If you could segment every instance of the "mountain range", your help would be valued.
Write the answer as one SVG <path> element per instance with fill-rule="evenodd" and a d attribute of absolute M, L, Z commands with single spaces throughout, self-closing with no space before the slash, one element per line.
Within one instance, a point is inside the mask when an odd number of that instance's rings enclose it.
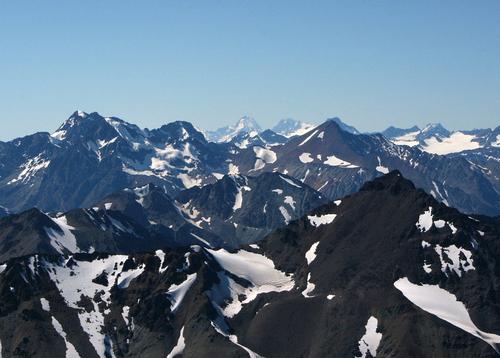
<path fill-rule="evenodd" d="M 226 174 L 257 175 L 262 172 L 277 172 L 290 175 L 322 193 L 327 199 L 334 200 L 359 190 L 363 183 L 395 168 L 439 200 L 464 212 L 498 215 L 500 211 L 498 149 L 496 143 L 484 138 L 483 143 L 491 143 L 481 149 L 444 155 L 431 154 L 417 146 L 397 145 L 394 140 L 380 134 L 362 134 L 337 118 L 325 122 L 301 135 L 290 136 L 290 131 L 305 127 L 299 122 L 284 121 L 276 127 L 282 128 L 282 134 L 269 130 L 261 131 L 255 121 L 245 118 L 224 132 L 227 139 L 220 142 L 211 142 L 190 123 L 180 121 L 169 123 L 157 129 L 143 129 L 114 117 L 103 117 L 96 113 L 86 113 L 77 111 L 53 133 L 38 133 L 0 144 L 0 204 L 12 212 L 18 212 L 36 207 L 43 211 L 67 211 L 72 209 L 89 207 L 102 198 L 125 188 L 139 187 L 152 183 L 174 197 L 182 190 L 214 183 Z M 439 128 L 425 132 L 439 133 L 444 132 Z M 494 138 L 493 130 L 487 137 Z"/>
<path fill-rule="evenodd" d="M 0 144 L 0 356 L 5 357 L 263 357 L 497 357 L 500 353 L 500 198 L 498 129 L 450 132 L 440 125 L 402 129 L 392 127 L 381 133 L 362 133 L 336 117 L 316 126 L 285 119 L 271 129 L 262 129 L 255 120 L 245 116 L 237 124 L 206 133 L 183 121 L 170 122 L 156 129 L 144 129 L 120 119 L 76 111 L 53 133 L 37 133 Z"/>
<path fill-rule="evenodd" d="M 381 133 L 395 143 L 400 145 L 413 146 L 430 153 L 443 155 L 488 148 L 500 148 L 500 125 L 494 129 L 479 129 L 464 131 L 455 131 L 451 132 L 446 129 L 440 124 L 430 124 L 421 129 L 416 126 L 406 129 L 390 127 Z"/>

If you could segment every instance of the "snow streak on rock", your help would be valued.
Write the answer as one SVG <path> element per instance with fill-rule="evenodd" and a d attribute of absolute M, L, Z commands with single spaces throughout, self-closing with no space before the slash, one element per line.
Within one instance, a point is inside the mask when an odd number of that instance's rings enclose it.
<path fill-rule="evenodd" d="M 479 329 L 472 321 L 469 314 L 464 304 L 457 300 L 456 296 L 443 289 L 436 285 L 431 285 L 425 284 L 419 285 L 411 283 L 405 276 L 396 281 L 394 285 L 408 300 L 423 310 L 436 316 L 482 340 L 489 344 L 499 353 L 500 335 L 485 332 Z"/>

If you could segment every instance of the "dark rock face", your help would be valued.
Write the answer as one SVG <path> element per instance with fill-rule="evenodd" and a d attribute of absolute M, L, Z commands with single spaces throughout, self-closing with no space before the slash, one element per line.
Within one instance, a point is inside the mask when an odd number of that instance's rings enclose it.
<path fill-rule="evenodd" d="M 179 245 L 186 245 L 185 237 L 191 237 L 191 240 L 203 246 L 234 248 L 259 241 L 272 231 L 285 226 L 291 221 L 301 217 L 308 212 L 328 202 L 321 194 L 293 178 L 277 173 L 264 173 L 258 176 L 252 177 L 238 175 L 226 176 L 214 183 L 181 191 L 173 200 L 163 190 L 152 185 L 118 192 L 102 200 L 97 206 L 101 209 L 109 208 L 118 211 L 145 227 L 156 228 L 164 226 L 177 232 Z"/>
<path fill-rule="evenodd" d="M 470 217 L 442 204 L 394 171 L 363 185 L 358 193 L 321 207 L 271 234 L 259 244 L 232 251 L 209 249 L 196 245 L 128 255 L 76 254 L 69 257 L 61 254 L 28 256 L 12 259 L 0 267 L 0 338 L 3 356 L 65 355 L 75 350 L 81 357 L 114 356 L 121 357 L 181 355 L 187 357 L 213 356 L 236 357 L 252 356 L 279 357 L 371 356 L 440 357 L 495 357 L 500 348 L 499 284 L 500 222 L 496 219 L 480 216 Z M 229 189 L 233 177 L 217 183 Z M 206 188 L 210 193 L 218 188 Z"/>
<path fill-rule="evenodd" d="M 301 182 L 283 174 L 275 173 L 264 173 L 256 177 L 236 176 L 226 176 L 214 184 L 207 185 L 201 188 L 193 188 L 181 192 L 177 197 L 184 211 L 198 215 L 192 220 L 198 220 L 200 226 L 222 238 L 226 246 L 235 247 L 260 241 L 264 236 L 277 229 L 285 226 L 291 221 L 301 217 L 315 208 L 324 204 L 329 201 L 319 193 Z"/>

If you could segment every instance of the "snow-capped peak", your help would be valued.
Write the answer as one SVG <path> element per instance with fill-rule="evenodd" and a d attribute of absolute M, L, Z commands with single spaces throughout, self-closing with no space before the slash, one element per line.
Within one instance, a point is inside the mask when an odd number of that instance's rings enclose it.
<path fill-rule="evenodd" d="M 85 112 L 80 110 L 76 110 L 78 111 L 73 112 L 71 116 L 53 133 L 52 132 L 51 137 L 59 140 L 63 140 L 66 138 L 68 130 L 76 126 L 84 120 L 92 116 Z"/>
<path fill-rule="evenodd" d="M 272 131 L 288 138 L 303 135 L 312 129 L 317 125 L 302 122 L 296 119 L 286 118 L 288 119 L 283 119 L 278 122 L 272 129 Z"/>
<path fill-rule="evenodd" d="M 214 131 L 211 131 L 207 133 L 209 140 L 216 142 L 228 142 L 241 133 L 248 132 L 246 133 L 254 132 L 258 133 L 262 132 L 262 128 L 259 125 L 254 118 L 246 116 L 241 117 L 236 124 L 220 128 Z"/>
<path fill-rule="evenodd" d="M 436 136 L 448 137 L 451 133 L 439 123 L 428 123 L 421 131 L 421 133 L 426 135 L 427 136 L 438 135 Z"/>
<path fill-rule="evenodd" d="M 263 130 L 261 128 L 254 118 L 247 116 L 243 116 L 237 123 L 234 129 L 238 131 L 249 131 L 247 132 L 254 131 L 259 132 Z"/>

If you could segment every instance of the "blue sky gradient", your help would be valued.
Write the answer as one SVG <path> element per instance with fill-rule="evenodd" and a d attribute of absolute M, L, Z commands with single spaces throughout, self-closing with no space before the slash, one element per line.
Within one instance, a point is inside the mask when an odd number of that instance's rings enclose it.
<path fill-rule="evenodd" d="M 440 122 L 450 129 L 498 126 L 500 122 L 500 1 L 356 1 L 306 1 L 256 0 L 186 1 L 74 0 L 14 1 L 0 0 L 0 141 L 39 131 L 52 131 L 76 109 L 120 117 L 144 127 L 152 128 L 176 119 L 188 120 L 199 126 L 210 129 L 234 122 L 243 115 L 254 116 L 263 127 L 271 126 L 280 119 L 289 117 L 318 123 L 329 117 L 336 116 L 364 131 L 380 130 L 392 124 L 400 126 L 423 125 L 429 122 Z"/>

